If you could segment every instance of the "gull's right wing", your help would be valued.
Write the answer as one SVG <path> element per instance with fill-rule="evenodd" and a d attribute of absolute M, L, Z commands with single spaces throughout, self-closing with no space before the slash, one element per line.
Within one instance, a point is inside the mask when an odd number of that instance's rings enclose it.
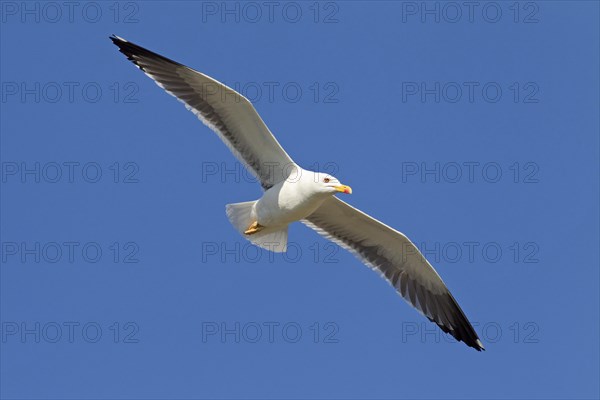
<path fill-rule="evenodd" d="M 162 88 L 185 104 L 186 108 L 194 113 L 199 119 L 216 133 L 240 161 L 257 177 L 265 190 L 282 181 L 294 170 L 295 164 L 274 137 L 249 100 L 236 91 L 205 75 L 188 67 L 145 49 L 135 44 L 113 35 L 109 37 L 122 53 Z"/>

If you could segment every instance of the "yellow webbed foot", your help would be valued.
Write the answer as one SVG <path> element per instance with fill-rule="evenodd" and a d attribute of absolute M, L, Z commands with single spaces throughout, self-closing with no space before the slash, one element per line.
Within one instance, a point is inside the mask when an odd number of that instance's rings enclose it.
<path fill-rule="evenodd" d="M 248 227 L 246 231 L 244 231 L 244 234 L 249 235 L 254 234 L 262 230 L 264 227 L 261 225 L 256 221 L 255 221 Z"/>

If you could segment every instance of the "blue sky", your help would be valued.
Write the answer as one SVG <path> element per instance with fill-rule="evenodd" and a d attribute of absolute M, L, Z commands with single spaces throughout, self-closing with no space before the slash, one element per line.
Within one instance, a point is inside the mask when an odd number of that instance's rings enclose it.
<path fill-rule="evenodd" d="M 255 2 L 82 2 L 78 4 L 1 2 L 1 148 L 2 170 L 0 395 L 8 398 L 599 398 L 599 180 L 599 8 L 597 2 L 483 2 L 472 6 L 438 2 Z M 224 205 L 258 198 L 262 193 L 214 134 L 117 52 L 107 36 L 114 33 L 221 80 L 251 98 L 262 117 L 292 158 L 302 166 L 332 172 L 355 190 L 347 201 L 405 233 L 426 253 L 474 325 L 488 351 L 480 353 L 452 341 L 409 306 L 383 280 L 352 257 L 298 223 L 290 228 L 290 253 L 273 256 L 250 246 L 229 226 Z"/>

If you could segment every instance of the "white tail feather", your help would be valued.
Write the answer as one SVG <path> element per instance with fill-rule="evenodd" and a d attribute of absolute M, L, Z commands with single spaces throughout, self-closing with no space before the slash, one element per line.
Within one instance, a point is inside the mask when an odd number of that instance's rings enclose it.
<path fill-rule="evenodd" d="M 256 221 L 256 214 L 254 208 L 256 201 L 245 202 L 226 205 L 226 213 L 231 223 L 239 233 L 254 244 L 262 248 L 275 252 L 285 252 L 287 249 L 288 226 L 266 227 L 256 233 L 249 235 L 243 234 L 252 223 Z"/>
<path fill-rule="evenodd" d="M 250 202 L 245 202 L 226 205 L 226 212 L 227 216 L 231 223 L 237 231 L 243 234 L 246 229 L 256 220 L 256 216 L 254 210 L 254 206 L 257 201 L 248 201 Z"/>

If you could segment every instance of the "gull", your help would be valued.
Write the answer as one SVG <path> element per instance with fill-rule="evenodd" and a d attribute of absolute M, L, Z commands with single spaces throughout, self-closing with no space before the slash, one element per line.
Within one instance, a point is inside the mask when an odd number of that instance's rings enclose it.
<path fill-rule="evenodd" d="M 300 221 L 328 239 L 346 249 L 387 280 L 408 303 L 454 338 L 479 351 L 484 348 L 471 324 L 439 275 L 418 249 L 405 235 L 335 197 L 339 193 L 352 194 L 352 189 L 331 175 L 307 170 L 297 165 L 276 140 L 249 100 L 234 90 L 206 75 L 114 35 L 110 38 L 120 51 L 159 86 L 179 100 L 206 125 L 217 134 L 230 150 L 260 182 L 264 192 L 259 200 L 226 205 L 226 214 L 234 228 L 244 237 L 256 245 L 274 252 L 285 252 L 287 248 L 288 224 Z"/>

